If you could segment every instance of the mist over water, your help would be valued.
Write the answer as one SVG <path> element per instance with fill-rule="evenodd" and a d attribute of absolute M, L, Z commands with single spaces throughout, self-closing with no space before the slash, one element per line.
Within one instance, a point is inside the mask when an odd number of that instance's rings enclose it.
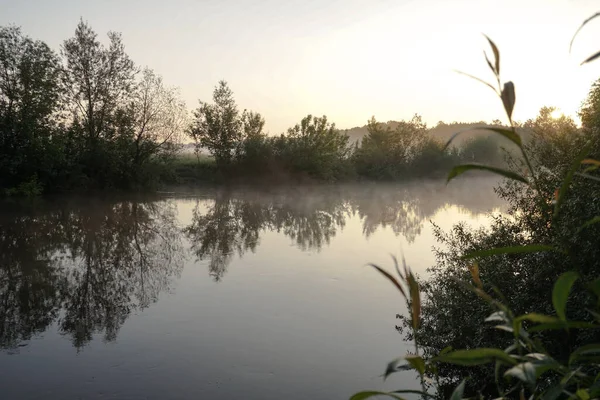
<path fill-rule="evenodd" d="M 89 398 L 144 399 L 217 398 L 276 399 L 345 398 L 360 389 L 385 387 L 380 377 L 388 361 L 409 349 L 395 329 L 395 314 L 404 312 L 404 304 L 387 282 L 364 265 L 371 262 L 390 268 L 392 255 L 404 255 L 409 265 L 421 276 L 435 261 L 431 248 L 437 245 L 432 234 L 432 222 L 446 230 L 462 220 L 473 226 L 486 226 L 489 212 L 502 212 L 506 207 L 493 191 L 496 180 L 475 177 L 446 184 L 441 181 L 426 181 L 403 184 L 361 184 L 259 188 L 200 189 L 178 188 L 158 195 L 118 198 L 55 197 L 31 202 L 4 202 L 0 208 L 0 384 L 4 398 Z M 418 384 L 412 373 L 398 374 L 406 387 Z"/>

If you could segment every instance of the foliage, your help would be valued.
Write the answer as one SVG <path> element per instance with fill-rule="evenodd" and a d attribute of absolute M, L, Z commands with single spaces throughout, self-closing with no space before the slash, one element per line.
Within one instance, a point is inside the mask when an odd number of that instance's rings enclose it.
<path fill-rule="evenodd" d="M 385 179 L 396 179 L 404 175 L 409 168 L 412 160 L 414 160 L 421 149 L 426 143 L 427 127 L 422 121 L 420 116 L 416 115 L 409 121 L 401 121 L 395 130 L 378 123 L 373 116 L 367 125 L 368 135 L 363 138 L 360 146 L 355 153 L 355 161 L 359 174 L 375 178 L 379 177 Z"/>
<path fill-rule="evenodd" d="M 103 45 L 87 23 L 80 21 L 73 37 L 64 42 L 59 56 L 42 42 L 33 40 L 23 35 L 18 27 L 0 28 L 0 186 L 12 194 L 37 194 L 46 191 L 76 188 L 132 187 L 150 185 L 167 170 L 186 122 L 187 112 L 176 90 L 163 85 L 161 78 L 146 68 L 141 75 L 126 52 L 120 34 L 110 32 L 108 45 Z"/>
<path fill-rule="evenodd" d="M 58 123 L 59 101 L 62 93 L 59 78 L 59 61 L 57 55 L 43 42 L 33 40 L 23 35 L 20 29 L 15 27 L 0 28 L 0 186 L 6 188 L 15 187 L 24 182 L 33 180 L 36 175 L 43 181 L 52 181 L 62 161 L 54 155 L 61 152 L 62 142 L 55 137 L 59 129 Z"/>
<path fill-rule="evenodd" d="M 197 148 L 204 147 L 208 149 L 215 158 L 218 165 L 226 165 L 230 164 L 235 154 L 235 150 L 243 138 L 243 130 L 242 123 L 232 91 L 225 81 L 221 80 L 215 88 L 213 92 L 213 98 L 214 104 L 204 103 L 200 102 L 200 106 L 194 113 L 195 119 L 189 131 L 189 135 L 196 143 Z"/>
<path fill-rule="evenodd" d="M 275 154 L 285 166 L 293 171 L 303 171 L 311 176 L 326 180 L 332 180 L 337 176 L 343 175 L 351 149 L 348 144 L 348 137 L 337 130 L 334 123 L 329 123 L 326 116 L 320 117 L 307 115 L 300 123 L 289 129 L 286 134 L 279 137 L 274 141 Z"/>
<path fill-rule="evenodd" d="M 391 129 L 372 118 L 368 125 L 368 134 L 360 144 L 350 145 L 348 137 L 325 117 L 306 116 L 296 125 L 276 137 L 264 132 L 265 120 L 259 113 L 238 109 L 233 92 L 223 80 L 214 89 L 212 103 L 201 102 L 191 119 L 177 89 L 166 85 L 160 76 L 148 68 L 140 70 L 127 53 L 121 34 L 110 31 L 106 42 L 102 41 L 91 27 L 82 20 L 78 24 L 72 37 L 64 41 L 58 55 L 43 42 L 30 39 L 14 26 L 0 29 L 0 192 L 16 195 L 68 190 L 155 188 L 162 183 L 220 182 L 236 180 L 264 182 L 299 180 L 338 181 L 359 178 L 379 180 L 396 180 L 420 177 L 439 177 L 442 172 L 461 162 L 493 161 L 494 166 L 502 166 L 501 155 L 491 138 L 482 136 L 461 147 L 447 149 L 429 135 L 429 130 L 418 115 L 408 121 L 400 121 Z M 176 161 L 184 132 L 194 141 L 197 159 L 207 149 L 216 165 L 205 163 L 181 163 Z"/>
<path fill-rule="evenodd" d="M 518 146 L 521 154 L 510 154 L 507 170 L 480 164 L 458 165 L 449 172 L 448 181 L 467 170 L 482 169 L 509 178 L 497 191 L 511 206 L 508 217 L 495 217 L 489 230 L 472 231 L 463 225 L 455 226 L 451 233 L 445 234 L 437 227 L 436 234 L 444 246 L 436 251 L 438 264 L 430 270 L 431 279 L 419 283 L 423 299 L 420 303 L 410 302 L 411 315 L 404 317 L 402 331 L 422 349 L 418 363 L 414 362 L 414 354 L 407 358 L 405 367 L 391 362 L 385 375 L 408 368 L 417 370 L 422 380 L 422 395 L 443 398 L 481 397 L 562 398 L 594 398 L 600 396 L 599 361 L 597 357 L 600 298 L 596 280 L 600 272 L 597 238 L 600 209 L 594 184 L 599 145 L 595 122 L 600 109 L 596 100 L 598 85 L 594 86 L 582 110 L 582 129 L 578 129 L 570 118 L 551 118 L 552 108 L 543 108 L 536 119 L 526 122 L 523 127 L 533 135 L 529 141 L 524 141 L 511 117 L 516 97 L 513 83 L 501 84 L 499 52 L 494 43 L 488 39 L 494 55 L 492 61 L 486 59 L 497 80 L 498 88 L 486 82 L 502 100 L 511 128 L 489 129 Z M 364 392 L 356 395 L 355 399 L 372 397 Z M 400 392 L 389 392 L 388 397 L 397 398 Z M 380 270 L 389 280 L 388 272 Z M 428 392 L 433 386 L 435 393 Z"/>

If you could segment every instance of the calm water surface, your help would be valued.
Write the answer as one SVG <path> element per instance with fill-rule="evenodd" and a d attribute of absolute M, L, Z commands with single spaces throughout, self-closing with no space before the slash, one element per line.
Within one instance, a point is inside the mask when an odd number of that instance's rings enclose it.
<path fill-rule="evenodd" d="M 357 390 L 418 386 L 414 376 L 409 371 L 383 383 L 380 376 L 389 360 L 404 354 L 410 347 L 395 330 L 395 315 L 406 309 L 392 286 L 364 265 L 371 261 L 391 268 L 390 254 L 399 255 L 403 251 L 409 265 L 421 275 L 434 263 L 432 222 L 447 230 L 461 220 L 475 227 L 487 224 L 489 212 L 502 211 L 503 203 L 493 194 L 493 180 L 473 179 L 452 183 L 424 182 L 400 185 L 371 184 L 264 189 L 188 190 L 136 198 L 55 198 L 32 202 L 5 202 L 0 204 L 0 398 L 11 399 L 346 399 Z"/>

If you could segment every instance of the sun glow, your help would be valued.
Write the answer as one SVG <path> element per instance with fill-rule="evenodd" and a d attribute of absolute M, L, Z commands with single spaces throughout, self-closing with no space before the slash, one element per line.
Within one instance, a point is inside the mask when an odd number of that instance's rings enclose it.
<path fill-rule="evenodd" d="M 564 116 L 564 114 L 561 109 L 557 108 L 551 113 L 551 117 L 554 119 L 558 119 L 562 116 Z"/>

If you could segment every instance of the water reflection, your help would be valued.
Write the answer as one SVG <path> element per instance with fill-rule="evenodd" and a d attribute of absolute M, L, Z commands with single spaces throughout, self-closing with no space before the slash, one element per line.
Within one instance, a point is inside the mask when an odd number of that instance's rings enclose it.
<path fill-rule="evenodd" d="M 175 223 L 175 209 L 172 203 L 128 201 L 123 202 L 87 201 L 72 201 L 41 207 L 5 207 L 0 222 L 0 347 L 10 348 L 47 329 L 52 323 L 56 323 L 61 333 L 69 337 L 75 347 L 80 348 L 90 341 L 94 334 L 100 334 L 108 341 L 114 340 L 121 326 L 132 312 L 146 307 L 157 299 L 160 292 L 168 288 L 172 278 L 181 272 L 183 251 L 179 229 Z"/>
<path fill-rule="evenodd" d="M 367 238 L 380 228 L 391 228 L 395 234 L 411 242 L 418 236 L 427 220 L 448 203 L 458 205 L 476 214 L 502 205 L 492 191 L 493 182 L 485 181 L 485 185 L 467 190 L 459 184 L 447 188 L 441 183 L 422 183 L 411 185 L 377 185 L 281 188 L 274 190 L 222 190 L 205 192 L 195 201 L 190 218 L 179 221 L 178 206 L 183 202 L 176 194 L 167 197 L 119 200 L 62 199 L 35 203 L 5 203 L 0 209 L 0 348 L 11 349 L 54 326 L 79 349 L 91 341 L 95 335 L 101 335 L 105 341 L 115 340 L 120 329 L 131 314 L 147 307 L 158 300 L 161 293 L 169 290 L 181 273 L 185 258 L 206 262 L 212 280 L 221 281 L 233 259 L 255 251 L 260 245 L 261 236 L 268 232 L 275 232 L 288 238 L 295 246 L 304 251 L 317 251 L 326 246 L 345 226 L 349 218 L 359 218 L 363 234 Z"/>
<path fill-rule="evenodd" d="M 266 231 L 275 231 L 292 239 L 297 246 L 303 250 L 319 250 L 323 245 L 327 245 L 338 229 L 344 226 L 349 209 L 341 196 L 335 196 L 328 192 L 318 192 L 317 196 L 306 193 L 299 198 L 295 190 L 272 193 L 224 191 L 217 193 L 212 204 L 205 208 L 203 202 L 197 201 L 191 222 L 184 230 L 191 243 L 191 250 L 199 260 L 208 260 L 209 273 L 216 282 L 221 280 L 234 254 L 241 256 L 247 251 L 255 251 L 262 233 Z"/>
<path fill-rule="evenodd" d="M 319 250 L 331 240 L 344 226 L 349 216 L 357 216 L 361 219 L 363 235 L 368 239 L 378 228 L 391 228 L 397 236 L 402 236 L 411 244 L 419 234 L 424 224 L 440 209 L 448 205 L 457 205 L 470 214 L 484 213 L 503 206 L 493 191 L 494 181 L 483 179 L 458 182 L 446 188 L 443 182 L 431 181 L 400 185 L 367 184 L 360 186 L 353 185 L 333 187 L 284 187 L 267 192 L 256 190 L 226 190 L 215 192 L 213 201 L 197 200 L 190 223 L 184 230 L 197 261 L 207 261 L 210 276 L 217 282 L 221 280 L 235 255 L 242 257 L 246 251 L 254 252 L 259 244 L 261 234 L 268 231 L 274 231 L 289 237 L 301 250 Z"/>

